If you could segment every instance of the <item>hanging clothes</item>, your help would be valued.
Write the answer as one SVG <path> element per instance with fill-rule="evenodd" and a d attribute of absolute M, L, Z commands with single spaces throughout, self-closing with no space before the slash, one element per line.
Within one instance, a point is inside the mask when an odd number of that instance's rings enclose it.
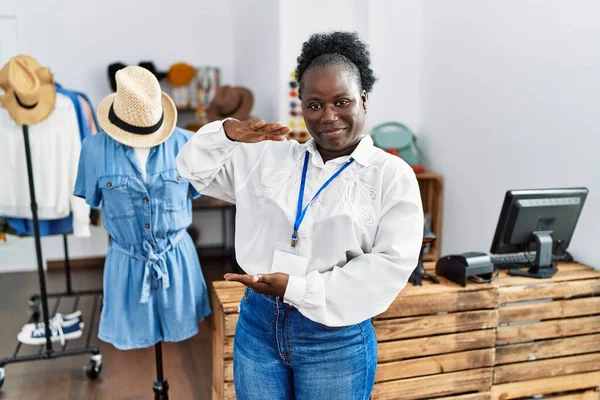
<path fill-rule="evenodd" d="M 90 207 L 82 200 L 72 195 L 72 190 L 75 182 L 81 144 L 80 132 L 75 107 L 70 98 L 57 92 L 55 107 L 51 114 L 43 121 L 29 127 L 29 137 L 39 220 L 57 220 L 69 217 L 73 213 L 72 224 L 74 236 L 90 236 Z M 0 107 L 0 171 L 4 173 L 3 185 L 5 190 L 0 190 L 0 215 L 11 218 L 31 219 L 30 196 L 22 126 L 13 121 L 6 109 Z M 29 222 L 21 221 L 16 223 L 28 233 L 31 228 Z M 67 221 L 60 221 L 55 226 L 62 226 Z M 52 231 L 48 226 L 48 232 Z"/>
<path fill-rule="evenodd" d="M 73 233 L 73 218 L 72 214 L 68 217 L 54 220 L 39 220 L 38 222 L 39 232 L 40 236 L 48 236 L 60 234 Z M 34 236 L 34 227 L 33 220 L 29 219 L 8 218 L 7 222 L 9 226 L 14 232 L 14 234 L 21 236 Z"/>
<path fill-rule="evenodd" d="M 60 84 L 55 83 L 56 91 L 70 98 L 73 103 L 77 117 L 79 131 L 79 135 L 82 141 L 87 137 L 98 132 L 98 126 L 95 114 L 87 96 L 82 93 L 65 89 Z M 54 220 L 38 220 L 39 232 L 41 236 L 46 236 L 71 233 L 73 232 L 73 216 L 71 212 L 68 217 Z M 32 219 L 16 218 L 6 218 L 8 225 L 16 235 L 25 236 L 30 236 L 34 235 L 34 225 Z M 91 210 L 90 215 L 90 222 L 94 225 L 99 225 L 99 210 Z"/>
<path fill-rule="evenodd" d="M 79 92 L 78 97 L 80 101 L 91 135 L 93 135 L 99 132 L 98 124 L 95 113 L 94 114 L 93 108 L 86 96 Z"/>
<path fill-rule="evenodd" d="M 81 141 L 83 141 L 86 137 L 91 136 L 91 134 L 86 115 L 81 104 L 78 93 L 65 89 L 59 84 L 55 82 L 56 91 L 70 98 L 73 104 L 77 119 Z"/>
<path fill-rule="evenodd" d="M 112 240 L 105 260 L 103 306 L 98 337 L 121 350 L 149 347 L 160 341 L 182 341 L 198 333 L 198 325 L 211 311 L 206 287 L 195 246 L 186 229 L 192 222 L 191 198 L 200 196 L 187 181 L 178 174 L 175 162 L 176 155 L 191 136 L 191 132 L 177 128 L 166 141 L 150 149 L 145 168 L 145 180 L 135 150 L 116 141 L 103 132 L 86 139 L 83 144 L 77 180 L 74 193 L 87 201 L 91 207 L 98 207 L 102 202 L 102 222 Z"/>

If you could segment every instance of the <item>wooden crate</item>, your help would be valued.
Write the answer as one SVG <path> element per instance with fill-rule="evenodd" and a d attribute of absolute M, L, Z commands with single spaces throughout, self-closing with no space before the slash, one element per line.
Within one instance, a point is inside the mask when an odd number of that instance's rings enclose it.
<path fill-rule="evenodd" d="M 233 383 L 233 339 L 238 317 L 238 309 L 239 303 L 244 293 L 244 286 L 236 282 L 214 281 L 211 287 L 212 318 L 213 326 L 213 340 L 212 344 L 213 362 L 213 373 L 212 396 L 213 400 L 228 400 L 236 398 Z"/>
<path fill-rule="evenodd" d="M 493 284 L 478 285 L 470 283 L 465 288 L 441 278 L 440 286 L 425 280 L 422 287 L 408 285 L 386 312 L 376 317 L 373 322 L 378 336 L 378 367 L 372 399 L 423 399 L 427 398 L 465 400 L 529 399 L 538 394 L 549 395 L 554 399 L 569 400 L 599 400 L 597 389 L 600 383 L 600 272 L 579 264 L 562 264 L 555 278 L 544 280 L 509 276 L 503 272 Z M 233 337 L 238 318 L 238 306 L 245 288 L 240 284 L 220 281 L 212 283 L 211 294 L 213 310 L 213 399 L 235 399 L 233 380 Z M 431 272 L 435 263 L 426 263 L 425 267 Z"/>
<path fill-rule="evenodd" d="M 429 172 L 416 174 L 420 189 L 424 213 L 431 213 L 431 229 L 438 238 L 431 246 L 429 253 L 424 256 L 424 261 L 435 261 L 440 257 L 441 241 L 442 216 L 443 198 L 443 179 L 441 175 Z"/>
<path fill-rule="evenodd" d="M 496 344 L 496 356 L 492 394 L 492 399 L 511 399 L 530 398 L 535 395 L 557 395 L 559 399 L 599 399 L 596 389 L 600 386 L 600 271 L 578 264 L 564 264 L 559 266 L 559 272 L 551 279 L 538 280 L 529 278 L 510 276 L 503 272 L 497 281 L 499 302 Z"/>
<path fill-rule="evenodd" d="M 456 397 L 456 399 L 487 399 L 491 388 L 494 359 L 495 327 L 497 323 L 497 290 L 491 285 L 473 285 L 463 288 L 442 278 L 442 284 L 436 285 L 426 281 L 422 287 L 408 286 L 387 311 L 373 320 L 378 336 L 378 367 L 373 399 L 417 399 L 472 392 L 484 392 L 476 396 Z M 219 281 L 212 284 L 211 295 L 213 315 L 213 399 L 235 399 L 233 380 L 233 338 L 238 318 L 238 306 L 245 287 L 236 283 Z"/>
<path fill-rule="evenodd" d="M 492 381 L 494 360 L 495 328 L 497 324 L 497 291 L 492 285 L 469 285 L 464 288 L 440 277 L 440 286 L 425 280 L 422 287 L 408 285 L 387 311 L 374 319 L 378 340 L 378 366 L 372 399 L 420 399 L 463 394 L 457 397 L 443 397 L 450 399 L 488 399 Z M 476 394 L 463 395 L 470 392 L 481 392 Z"/>
<path fill-rule="evenodd" d="M 474 393 L 462 395 L 458 395 L 454 396 L 437 398 L 434 400 L 491 400 L 491 392 L 477 392 L 479 393 Z"/>

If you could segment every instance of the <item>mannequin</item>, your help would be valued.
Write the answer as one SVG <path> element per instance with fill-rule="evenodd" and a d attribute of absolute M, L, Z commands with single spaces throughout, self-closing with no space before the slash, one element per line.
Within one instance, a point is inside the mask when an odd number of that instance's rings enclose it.
<path fill-rule="evenodd" d="M 157 378 L 153 387 L 156 399 L 167 399 L 168 384 L 162 373 L 162 341 L 182 341 L 198 333 L 198 323 L 211 313 L 207 291 L 194 244 L 186 230 L 191 223 L 191 198 L 200 195 L 177 172 L 175 158 L 180 149 L 193 134 L 175 126 L 177 114 L 173 101 L 161 91 L 158 81 L 154 75 L 142 67 L 130 66 L 116 72 L 117 91 L 103 99 L 96 114 L 103 131 L 84 140 L 75 190 L 75 195 L 82 197 L 93 207 L 102 206 L 103 225 L 110 235 L 111 243 L 106 259 L 104 274 L 104 297 L 98 337 L 122 350 L 156 346 Z"/>

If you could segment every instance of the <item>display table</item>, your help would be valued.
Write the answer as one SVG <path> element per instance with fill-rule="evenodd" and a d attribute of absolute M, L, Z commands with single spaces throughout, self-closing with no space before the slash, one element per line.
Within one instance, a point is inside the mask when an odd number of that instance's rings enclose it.
<path fill-rule="evenodd" d="M 597 388 L 600 384 L 600 271 L 579 264 L 559 265 L 559 272 L 550 280 L 540 280 L 502 274 L 495 285 L 498 291 L 498 325 L 496 335 L 496 355 L 492 391 L 493 399 L 508 399 L 529 398 L 538 394 L 546 395 L 573 391 L 578 392 L 558 399 L 599 400 Z"/>
<path fill-rule="evenodd" d="M 555 278 L 544 280 L 509 276 L 504 272 L 491 284 L 468 284 L 465 288 L 442 278 L 439 286 L 428 281 L 421 286 L 407 286 L 386 312 L 373 319 L 378 338 L 378 366 L 372 399 L 419 399 L 432 398 L 473 400 L 530 398 L 534 395 L 575 392 L 558 399 L 598 399 L 597 388 L 600 384 L 600 271 L 578 264 L 561 264 Z M 213 311 L 213 399 L 234 399 L 233 368 L 233 338 L 238 317 L 238 306 L 245 287 L 238 283 L 218 281 L 210 288 Z M 433 263 L 428 263 L 427 270 L 433 268 Z"/>

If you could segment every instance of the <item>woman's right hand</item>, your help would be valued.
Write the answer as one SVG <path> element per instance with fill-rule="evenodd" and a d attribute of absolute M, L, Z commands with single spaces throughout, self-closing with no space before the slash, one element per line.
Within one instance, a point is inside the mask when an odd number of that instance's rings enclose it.
<path fill-rule="evenodd" d="M 264 120 L 258 121 L 246 121 L 226 120 L 223 124 L 223 128 L 227 137 L 231 140 L 248 143 L 255 143 L 267 140 L 280 141 L 285 140 L 284 136 L 291 132 L 291 128 L 279 123 L 273 123 L 267 124 Z"/>

